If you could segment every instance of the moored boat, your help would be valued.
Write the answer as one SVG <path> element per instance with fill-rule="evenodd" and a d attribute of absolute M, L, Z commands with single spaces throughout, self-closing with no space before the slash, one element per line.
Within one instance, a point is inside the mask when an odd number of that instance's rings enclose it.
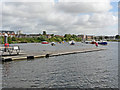
<path fill-rule="evenodd" d="M 42 44 L 50 44 L 46 41 L 43 41 Z"/>
<path fill-rule="evenodd" d="M 107 45 L 108 44 L 107 41 L 101 41 L 99 42 L 98 43 L 98 44 L 103 45 Z"/>
<path fill-rule="evenodd" d="M 95 44 L 97 42 L 95 40 L 91 40 L 93 41 L 89 44 Z"/>
<path fill-rule="evenodd" d="M 75 45 L 75 41 L 71 40 L 73 41 L 69 41 L 70 46 L 71 45 Z"/>
<path fill-rule="evenodd" d="M 51 42 L 51 45 L 54 46 L 56 45 L 55 42 Z"/>
<path fill-rule="evenodd" d="M 90 44 L 91 44 L 91 41 L 86 41 L 83 43 Z"/>

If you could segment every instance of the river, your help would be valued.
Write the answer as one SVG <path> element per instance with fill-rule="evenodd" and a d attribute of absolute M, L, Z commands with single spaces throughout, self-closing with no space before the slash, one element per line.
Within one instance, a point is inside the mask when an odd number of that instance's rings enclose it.
<path fill-rule="evenodd" d="M 3 70 L 2 74 L 3 88 L 92 88 L 96 87 L 103 88 L 118 88 L 118 43 L 116 42 L 109 42 L 107 46 L 98 46 L 100 47 L 104 47 L 108 49 L 106 50 L 94 52 L 82 53 L 66 55 L 54 57 L 46 58 L 42 58 L 31 60 L 16 61 L 6 62 L 0 65 L 1 66 L 2 65 L 2 70 Z M 90 47 L 96 47 L 93 45 L 86 45 L 79 43 L 78 42 L 75 46 L 71 46 L 66 44 L 58 44 L 55 46 L 36 44 L 19 44 L 20 47 L 27 52 L 31 52 L 33 53 L 43 51 L 56 51 L 63 50 L 67 51 L 69 49 L 73 50 L 76 49 Z"/>

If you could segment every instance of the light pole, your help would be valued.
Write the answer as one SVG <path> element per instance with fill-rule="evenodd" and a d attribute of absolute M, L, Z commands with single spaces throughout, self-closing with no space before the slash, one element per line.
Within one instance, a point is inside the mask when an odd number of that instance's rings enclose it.
<path fill-rule="evenodd" d="M 5 42 L 6 44 L 8 39 L 7 38 L 8 36 L 5 32 L 4 38 L 5 36 L 4 40 L 4 44 Z"/>

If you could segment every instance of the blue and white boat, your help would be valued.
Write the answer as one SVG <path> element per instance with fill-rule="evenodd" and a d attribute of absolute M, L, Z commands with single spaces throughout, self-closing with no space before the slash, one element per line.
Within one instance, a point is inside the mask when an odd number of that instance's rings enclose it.
<path fill-rule="evenodd" d="M 99 42 L 98 43 L 98 44 L 103 45 L 107 45 L 108 44 L 107 41 L 101 41 Z"/>
<path fill-rule="evenodd" d="M 51 45 L 54 46 L 57 44 L 55 42 L 51 42 Z"/>
<path fill-rule="evenodd" d="M 70 46 L 71 45 L 75 45 L 75 41 L 73 40 L 71 41 L 69 41 Z"/>

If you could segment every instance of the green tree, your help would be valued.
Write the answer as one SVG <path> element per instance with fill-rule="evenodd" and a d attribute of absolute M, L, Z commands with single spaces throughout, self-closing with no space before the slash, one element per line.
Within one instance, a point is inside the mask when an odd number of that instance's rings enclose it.
<path fill-rule="evenodd" d="M 69 41 L 69 38 L 65 38 L 65 41 Z"/>
<path fill-rule="evenodd" d="M 73 38 L 77 38 L 77 36 L 73 34 L 71 37 Z"/>
<path fill-rule="evenodd" d="M 65 34 L 64 37 L 66 38 L 70 38 L 71 36 L 71 34 Z"/>
<path fill-rule="evenodd" d="M 102 40 L 102 36 L 99 36 L 99 40 Z"/>
<path fill-rule="evenodd" d="M 78 37 L 74 39 L 76 40 L 74 41 L 79 41 L 77 42 L 82 41 L 82 38 Z"/>
<path fill-rule="evenodd" d="M 96 39 L 98 38 L 94 37 L 95 40 L 98 40 Z"/>
<path fill-rule="evenodd" d="M 46 35 L 46 31 L 43 31 L 43 35 Z"/>
<path fill-rule="evenodd" d="M 118 35 L 115 36 L 116 39 L 120 39 L 120 36 Z"/>
<path fill-rule="evenodd" d="M 72 35 L 70 34 L 66 34 L 64 35 L 65 41 L 69 41 L 73 40 Z M 74 37 L 74 36 L 73 35 L 73 37 Z"/>
<path fill-rule="evenodd" d="M 61 42 L 62 41 L 61 38 L 56 38 L 56 41 Z"/>
<path fill-rule="evenodd" d="M 48 39 L 44 36 L 40 36 L 39 39 L 41 41 L 46 41 Z"/>
<path fill-rule="evenodd" d="M 16 41 L 16 38 L 14 37 L 12 37 L 12 41 Z"/>
<path fill-rule="evenodd" d="M 0 44 L 3 44 L 4 42 L 4 37 L 2 36 L 0 36 Z"/>
<path fill-rule="evenodd" d="M 8 37 L 8 43 L 11 44 L 12 42 L 12 41 L 11 37 Z"/>
<path fill-rule="evenodd" d="M 105 39 L 108 39 L 110 37 L 106 36 L 105 35 Z"/>
<path fill-rule="evenodd" d="M 51 34 L 52 37 L 54 37 L 54 34 Z"/>

